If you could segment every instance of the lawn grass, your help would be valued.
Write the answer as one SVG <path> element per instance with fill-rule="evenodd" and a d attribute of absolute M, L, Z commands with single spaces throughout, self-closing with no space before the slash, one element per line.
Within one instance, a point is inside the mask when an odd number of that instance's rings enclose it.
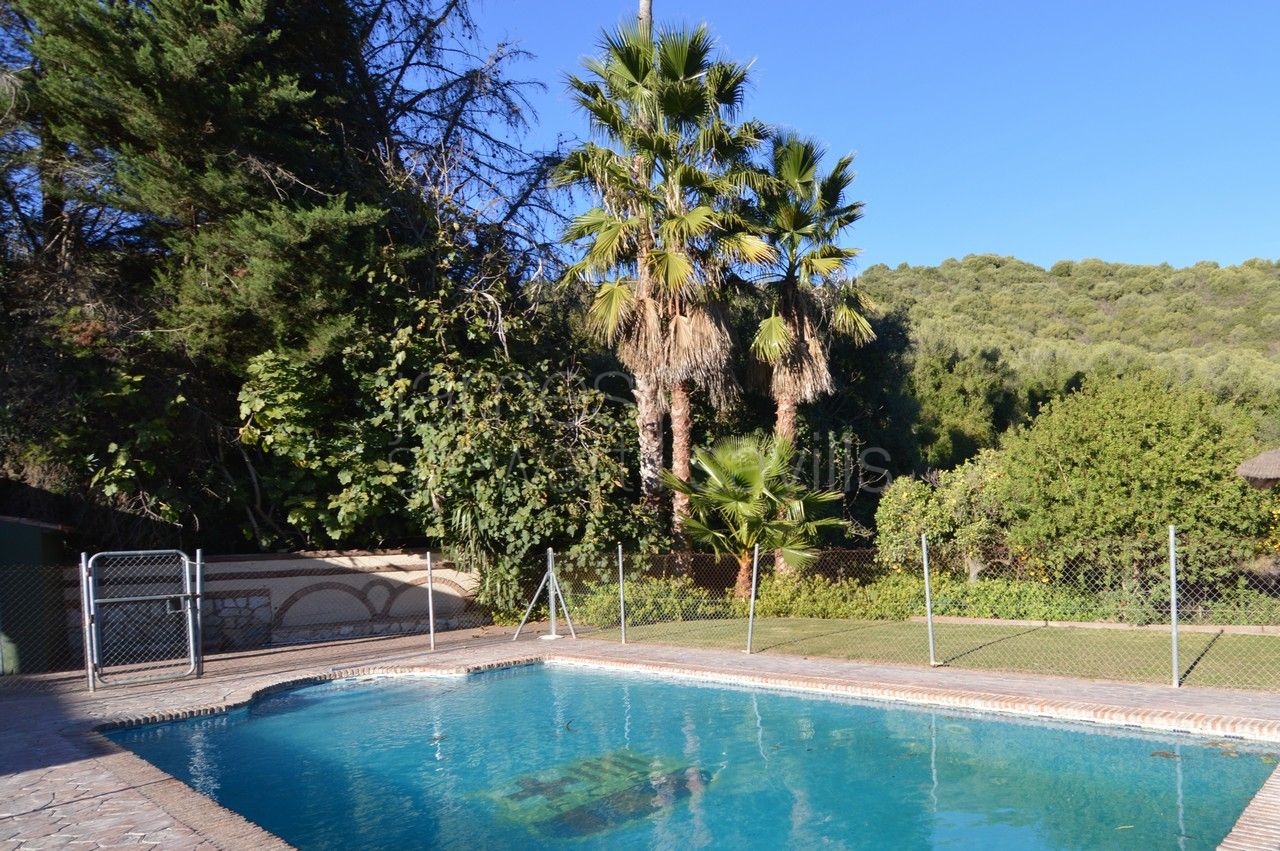
<path fill-rule="evenodd" d="M 1144 630 L 1103 630 L 1041 626 L 937 624 L 935 628 L 936 657 L 940 664 L 956 667 L 1052 674 L 1097 679 L 1168 683 L 1172 677 L 1169 634 Z M 928 665 L 927 627 L 923 622 L 792 618 L 757 618 L 754 629 L 754 651 L 869 661 Z M 1180 667 L 1184 685 L 1273 690 L 1280 688 L 1280 636 L 1267 636 L 1185 632 L 1180 634 Z M 628 625 L 628 641 L 727 649 L 746 648 L 746 619 L 706 621 L 687 621 L 644 626 Z M 617 640 L 617 630 L 607 630 L 592 637 Z"/>

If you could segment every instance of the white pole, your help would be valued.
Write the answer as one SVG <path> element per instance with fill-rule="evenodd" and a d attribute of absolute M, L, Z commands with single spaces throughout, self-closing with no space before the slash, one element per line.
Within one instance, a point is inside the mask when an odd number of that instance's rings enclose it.
<path fill-rule="evenodd" d="M 553 549 L 549 547 L 547 551 L 548 600 L 550 619 L 550 630 L 549 637 L 558 639 L 557 626 L 555 591 L 554 558 Z"/>
<path fill-rule="evenodd" d="M 91 601 L 88 561 L 87 553 L 82 552 L 80 565 L 82 601 L 82 622 L 84 646 L 85 666 L 89 692 L 95 691 L 95 685 L 93 667 L 93 655 Z"/>
<path fill-rule="evenodd" d="M 922 555 L 923 564 L 927 630 L 929 650 L 929 664 L 937 667 L 935 647 L 934 629 L 932 611 L 931 587 L 929 557 L 926 534 L 922 533 L 921 537 Z"/>
<path fill-rule="evenodd" d="M 753 554 L 753 559 L 751 593 L 749 604 L 749 617 L 747 639 L 746 654 L 752 654 L 753 639 L 754 617 L 758 574 L 759 556 L 759 544 L 754 547 Z"/>
<path fill-rule="evenodd" d="M 429 650 L 435 651 L 434 593 L 433 584 L 433 558 L 431 550 L 429 548 L 426 555 L 427 567 L 428 612 L 429 626 Z"/>
<path fill-rule="evenodd" d="M 545 640 L 553 640 L 561 638 L 557 631 L 556 600 L 557 585 L 555 576 L 554 555 L 553 549 L 549 547 L 547 551 L 547 569 L 546 574 L 549 612 L 550 616 L 550 633 L 538 637 Z"/>
<path fill-rule="evenodd" d="M 197 548 L 196 552 L 195 567 L 195 591 L 194 600 L 195 610 L 194 614 L 195 626 L 195 648 L 197 664 L 195 676 L 199 677 L 203 675 L 203 561 L 202 549 Z"/>
<path fill-rule="evenodd" d="M 1180 687 L 1181 674 L 1179 660 L 1177 565 L 1176 536 L 1176 526 L 1170 525 L 1168 530 L 1169 534 L 1169 563 L 1171 587 L 1170 594 L 1172 687 Z"/>
<path fill-rule="evenodd" d="M 619 583 L 620 622 L 621 634 L 621 643 L 626 644 L 626 616 L 625 593 L 624 560 L 622 544 L 619 542 L 617 545 L 617 556 Z"/>
<path fill-rule="evenodd" d="M 562 588 L 559 583 L 557 578 L 553 575 L 552 579 L 554 584 L 554 596 L 558 596 L 565 622 L 568 627 L 571 637 L 577 640 L 576 631 L 572 622 Z"/>

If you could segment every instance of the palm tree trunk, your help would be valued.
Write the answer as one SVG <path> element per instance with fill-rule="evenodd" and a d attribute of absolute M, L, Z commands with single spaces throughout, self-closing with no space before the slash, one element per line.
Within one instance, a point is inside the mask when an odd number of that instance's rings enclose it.
<path fill-rule="evenodd" d="M 734 594 L 737 599 L 745 599 L 749 597 L 751 592 L 752 566 L 752 553 L 738 554 L 738 572 L 736 577 Z"/>
<path fill-rule="evenodd" d="M 691 403 L 689 386 L 687 382 L 678 382 L 672 387 L 670 412 L 672 433 L 672 474 L 686 483 L 690 479 Z M 687 495 L 673 491 L 672 508 L 672 528 L 674 543 L 677 548 L 684 548 L 685 544 L 683 529 L 684 520 L 688 513 L 689 499 Z"/>
<path fill-rule="evenodd" d="M 776 405 L 775 438 L 786 438 L 794 447 L 796 430 L 797 403 L 794 395 L 789 392 L 776 391 Z M 774 569 L 777 574 L 784 575 L 793 573 L 793 569 L 784 563 L 781 550 L 775 550 L 774 555 Z"/>
<path fill-rule="evenodd" d="M 794 445 L 796 433 L 797 401 L 791 393 L 778 391 L 776 400 L 775 437 L 785 438 Z"/>
<path fill-rule="evenodd" d="M 652 0 L 639 0 L 637 20 L 638 28 L 641 33 L 652 33 Z"/>
<path fill-rule="evenodd" d="M 663 430 L 661 397 L 658 383 L 651 375 L 636 374 L 633 394 L 636 401 L 636 417 L 639 447 L 639 470 L 642 501 L 656 515 L 661 513 L 661 483 L 660 476 L 663 458 Z"/>

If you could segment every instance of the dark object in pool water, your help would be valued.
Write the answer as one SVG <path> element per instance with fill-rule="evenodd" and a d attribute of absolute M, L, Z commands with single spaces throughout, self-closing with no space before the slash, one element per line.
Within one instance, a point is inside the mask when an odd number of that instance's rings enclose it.
<path fill-rule="evenodd" d="M 642 755 L 626 749 L 577 760 L 549 769 L 517 777 L 484 795 L 498 804 L 508 818 L 525 824 L 548 838 L 563 839 L 595 835 L 646 817 L 705 788 L 710 780 L 704 772 L 682 761 Z"/>
<path fill-rule="evenodd" d="M 709 779 L 704 771 L 692 768 L 654 775 L 639 783 L 580 805 L 534 825 L 536 829 L 550 837 L 561 839 L 586 837 L 616 828 L 670 806 L 704 788 Z"/>

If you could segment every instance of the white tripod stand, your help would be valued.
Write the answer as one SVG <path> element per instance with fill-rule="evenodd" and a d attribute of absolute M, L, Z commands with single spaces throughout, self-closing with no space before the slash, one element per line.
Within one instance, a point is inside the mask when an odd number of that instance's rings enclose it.
<path fill-rule="evenodd" d="M 552 548 L 547 549 L 547 568 L 513 637 L 513 641 L 518 639 L 521 631 L 529 619 L 544 586 L 547 588 L 547 600 L 550 618 L 550 632 L 538 637 L 544 640 L 555 640 L 564 637 L 557 632 L 556 603 L 558 599 L 571 635 L 576 640 L 576 635 L 563 594 L 555 574 L 554 552 Z"/>

